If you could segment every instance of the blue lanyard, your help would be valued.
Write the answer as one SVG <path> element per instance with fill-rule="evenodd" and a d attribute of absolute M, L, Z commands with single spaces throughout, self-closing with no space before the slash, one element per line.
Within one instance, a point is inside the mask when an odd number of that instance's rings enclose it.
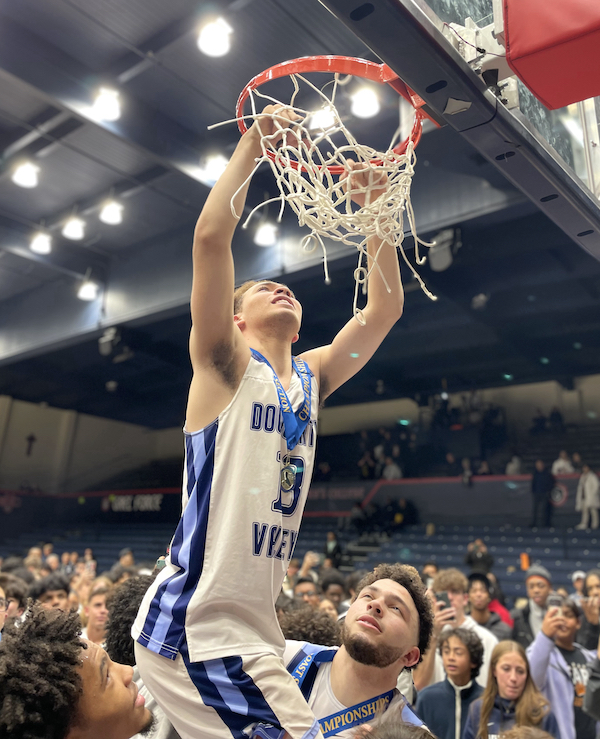
<path fill-rule="evenodd" d="M 275 385 L 278 395 L 284 425 L 285 437 L 288 451 L 293 450 L 298 443 L 310 419 L 311 379 L 311 372 L 303 360 L 292 358 L 293 368 L 300 378 L 304 395 L 304 400 L 298 411 L 294 413 L 290 402 L 280 380 L 267 359 L 256 350 L 251 348 L 252 356 L 258 361 L 265 363 L 272 371 Z"/>
<path fill-rule="evenodd" d="M 320 719 L 319 720 L 324 738 L 326 738 L 337 734 L 348 729 L 365 722 L 386 710 L 396 692 L 393 688 L 392 690 L 360 703 Z"/>

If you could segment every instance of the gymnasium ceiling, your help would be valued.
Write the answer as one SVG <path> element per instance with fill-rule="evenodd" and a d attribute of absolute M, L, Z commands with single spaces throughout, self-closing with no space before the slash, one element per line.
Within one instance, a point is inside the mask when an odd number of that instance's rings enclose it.
<path fill-rule="evenodd" d="M 0 358 L 0 394 L 158 428 L 181 424 L 190 374 L 187 347 L 189 324 L 190 243 L 194 222 L 209 190 L 201 180 L 198 163 L 215 150 L 229 155 L 239 136 L 232 125 L 207 132 L 207 125 L 232 118 L 238 94 L 251 76 L 276 63 L 297 56 L 332 53 L 377 59 L 372 51 L 316 0 L 236 0 L 209 3 L 169 0 L 0 0 Z M 431 303 L 403 268 L 407 289 L 405 313 L 369 366 L 330 399 L 335 405 L 440 392 L 444 377 L 449 391 L 557 379 L 569 387 L 576 376 L 600 372 L 600 263 L 561 230 L 454 129 L 428 129 L 419 147 L 413 194 L 421 236 L 433 237 L 443 228 L 455 229 L 452 264 L 443 272 L 421 271 L 439 301 Z M 303 303 L 305 320 L 298 351 L 327 342 L 351 315 L 353 252 L 333 251 L 331 286 L 325 286 L 318 260 L 302 259 L 289 249 L 298 241 L 298 226 L 287 212 L 281 230 L 282 244 L 267 249 L 254 246 L 249 231 L 236 234 L 235 249 L 240 277 L 282 275 Z M 234 29 L 232 51 L 221 59 L 204 56 L 195 45 L 200 22 L 213 13 L 224 13 Z M 397 99 L 386 91 L 380 116 L 354 125 L 358 137 L 382 146 L 397 126 Z M 123 118 L 113 123 L 92 121 L 89 110 L 94 93 L 101 84 L 118 88 L 122 96 Z M 40 167 L 38 188 L 18 188 L 10 178 L 15 165 L 27 158 Z M 78 284 L 89 271 L 107 287 L 99 300 L 84 304 L 74 296 Z M 98 221 L 99 206 L 112 194 L 124 204 L 124 223 L 111 227 Z M 27 242 L 40 223 L 53 234 L 53 252 L 47 256 L 32 255 Z M 75 211 L 87 221 L 84 240 L 68 241 L 60 233 L 64 220 Z M 276 192 L 269 170 L 256 176 L 248 200 L 253 205 Z M 98 339 L 109 326 L 117 326 L 121 334 L 109 357 L 99 354 Z"/>

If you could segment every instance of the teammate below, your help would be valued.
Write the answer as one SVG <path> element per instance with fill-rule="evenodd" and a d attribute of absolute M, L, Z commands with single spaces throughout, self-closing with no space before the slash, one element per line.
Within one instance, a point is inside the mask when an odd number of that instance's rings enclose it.
<path fill-rule="evenodd" d="M 183 739 L 247 737 L 257 722 L 266 722 L 288 732 L 292 739 L 311 739 L 319 734 L 319 726 L 280 660 L 285 646 L 274 608 L 296 541 L 313 468 L 319 403 L 362 368 L 402 313 L 403 293 L 395 248 L 374 238 L 368 248 L 372 256 L 381 247 L 377 262 L 391 291 L 376 268 L 369 279 L 367 304 L 364 309 L 365 327 L 352 318 L 330 344 L 292 358 L 292 345 L 298 340 L 303 307 L 288 286 L 272 281 L 249 282 L 234 292 L 234 265 L 231 246 L 237 220 L 232 211 L 242 214 L 250 175 L 261 152 L 260 135 L 281 136 L 268 114 L 243 135 L 225 171 L 208 197 L 194 232 L 190 351 L 193 370 L 186 415 L 183 512 L 163 570 L 143 601 L 133 632 L 136 643 L 136 661 L 144 682 Z M 287 126 L 296 118 L 294 112 L 268 105 L 265 114 L 276 113 Z M 349 167 L 353 185 L 367 185 L 367 173 Z M 379 178 L 370 198 L 385 192 L 388 180 Z M 359 205 L 364 204 L 364 192 L 354 198 Z"/>

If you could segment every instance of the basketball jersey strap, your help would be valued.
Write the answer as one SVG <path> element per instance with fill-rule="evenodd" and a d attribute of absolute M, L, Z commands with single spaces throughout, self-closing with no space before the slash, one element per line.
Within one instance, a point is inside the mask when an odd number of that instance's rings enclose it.
<path fill-rule="evenodd" d="M 310 695 L 321 664 L 332 661 L 338 649 L 332 649 L 325 646 L 310 644 L 306 643 L 298 652 L 289 664 L 287 669 L 299 687 L 306 701 Z"/>

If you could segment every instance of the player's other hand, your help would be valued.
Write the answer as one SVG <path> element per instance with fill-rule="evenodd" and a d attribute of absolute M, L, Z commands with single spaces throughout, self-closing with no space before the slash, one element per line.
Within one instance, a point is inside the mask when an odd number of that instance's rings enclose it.
<path fill-rule="evenodd" d="M 290 106 L 281 105 L 267 105 L 257 119 L 252 128 L 257 134 L 267 137 L 273 137 L 272 141 L 275 145 L 283 138 L 283 130 L 293 127 L 293 124 L 302 120 L 302 116 L 298 115 Z"/>
<path fill-rule="evenodd" d="M 345 193 L 349 191 L 353 201 L 361 207 L 365 205 L 368 196 L 368 203 L 372 203 L 383 193 L 388 189 L 388 178 L 386 172 L 381 169 L 365 163 L 358 163 L 350 159 L 346 161 L 347 167 L 347 174 L 341 176 L 345 179 L 344 186 Z"/>

